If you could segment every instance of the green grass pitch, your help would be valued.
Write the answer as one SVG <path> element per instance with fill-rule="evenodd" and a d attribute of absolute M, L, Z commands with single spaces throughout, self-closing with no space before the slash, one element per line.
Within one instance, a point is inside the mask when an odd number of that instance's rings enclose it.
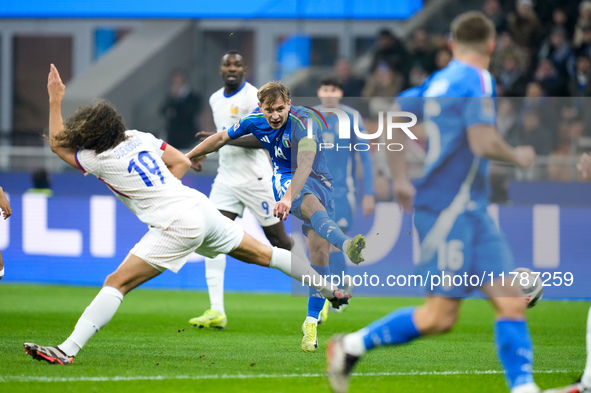
<path fill-rule="evenodd" d="M 41 345 L 58 345 L 69 335 L 79 316 L 99 289 L 51 286 L 11 285 L 2 283 L 0 287 L 0 392 L 305 392 L 329 392 L 328 385 L 324 377 L 326 344 L 329 337 L 336 333 L 353 331 L 399 307 L 420 304 L 422 299 L 380 298 L 354 298 L 348 310 L 341 314 L 331 314 L 326 324 L 319 327 L 319 348 L 315 354 L 300 351 L 300 327 L 305 315 L 307 299 L 281 295 L 259 294 L 225 294 L 229 323 L 226 331 L 197 330 L 188 325 L 188 319 L 201 313 L 208 305 L 207 293 L 201 292 L 152 290 L 135 290 L 128 295 L 111 322 L 90 341 L 69 367 L 55 366 L 31 360 L 22 349 L 23 342 L 35 342 Z M 484 300 L 466 300 L 456 327 L 447 335 L 419 340 L 408 345 L 378 349 L 370 353 L 359 363 L 351 384 L 351 392 L 508 392 L 495 353 L 492 327 L 493 311 Z M 528 314 L 535 352 L 534 370 L 537 382 L 543 388 L 568 384 L 581 374 L 585 360 L 585 325 L 590 302 L 542 301 Z"/>

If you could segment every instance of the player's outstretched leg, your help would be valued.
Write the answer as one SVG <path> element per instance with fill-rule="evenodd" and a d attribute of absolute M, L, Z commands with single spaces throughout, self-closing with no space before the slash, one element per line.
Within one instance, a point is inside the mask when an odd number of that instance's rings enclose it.
<path fill-rule="evenodd" d="M 310 217 L 310 221 L 316 233 L 340 250 L 344 251 L 354 264 L 358 264 L 365 261 L 361 251 L 365 248 L 366 244 L 364 236 L 359 234 L 352 239 L 348 239 L 344 233 L 335 222 L 331 219 L 326 211 L 322 209 L 315 211 Z"/>
<path fill-rule="evenodd" d="M 121 303 L 125 294 L 141 284 L 162 273 L 133 254 L 129 254 L 116 271 L 107 277 L 105 285 L 86 309 L 78 321 L 71 335 L 60 345 L 51 347 L 28 343 L 23 344 L 25 351 L 36 360 L 43 360 L 53 364 L 67 365 L 72 363 L 74 358 L 88 340 L 111 320 Z"/>
<path fill-rule="evenodd" d="M 190 319 L 189 323 L 194 326 L 200 328 L 213 328 L 219 330 L 223 330 L 227 325 L 227 319 L 224 307 L 224 276 L 226 264 L 226 254 L 221 254 L 214 258 L 205 258 L 205 263 L 206 279 L 210 301 L 210 309 L 206 310 L 201 316 Z"/>
<path fill-rule="evenodd" d="M 537 393 L 542 392 L 534 381 L 532 366 L 533 360 L 533 352 L 532 343 L 525 317 L 526 305 L 522 297 L 522 293 L 519 289 L 509 286 L 504 286 L 498 281 L 494 281 L 481 287 L 482 292 L 488 296 L 496 311 L 496 319 L 494 324 L 495 342 L 497 350 L 497 354 L 501 364 L 505 371 L 505 378 L 512 393 Z"/>
<path fill-rule="evenodd" d="M 380 346 L 402 344 L 413 340 L 421 335 L 415 323 L 413 316 L 416 310 L 415 306 L 397 310 L 383 318 L 356 332 L 342 336 L 336 336 L 332 338 L 327 349 L 328 367 L 327 372 L 330 385 L 335 392 L 348 392 L 349 378 L 354 366 L 363 355 L 367 351 Z"/>
<path fill-rule="evenodd" d="M 337 308 L 343 304 L 347 304 L 351 294 L 344 290 L 340 290 L 332 285 L 329 280 L 320 276 L 311 266 L 308 261 L 301 259 L 289 251 L 275 247 L 271 248 L 262 244 L 246 233 L 245 234 L 238 248 L 227 254 L 245 262 L 273 268 L 280 270 L 285 274 L 299 281 L 304 285 L 312 286 L 319 291 L 321 295 L 327 299 L 331 304 Z"/>

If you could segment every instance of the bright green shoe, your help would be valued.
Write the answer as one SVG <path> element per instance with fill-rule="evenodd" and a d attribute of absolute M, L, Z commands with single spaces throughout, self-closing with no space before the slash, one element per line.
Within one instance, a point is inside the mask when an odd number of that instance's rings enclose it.
<path fill-rule="evenodd" d="M 328 314 L 330 303 L 328 300 L 325 300 L 324 306 L 320 312 L 318 320 L 318 325 L 322 324 L 323 323 L 327 320 L 329 315 Z"/>
<path fill-rule="evenodd" d="M 317 326 L 315 323 L 309 322 L 308 323 L 304 322 L 302 326 L 302 332 L 303 336 L 302 340 L 301 347 L 304 352 L 314 352 L 316 349 L 318 344 L 317 339 Z"/>
<path fill-rule="evenodd" d="M 357 265 L 358 264 L 364 261 L 364 257 L 361 253 L 366 246 L 366 241 L 363 235 L 359 234 L 352 239 L 348 241 L 347 246 L 345 251 L 351 262 Z"/>
<path fill-rule="evenodd" d="M 206 328 L 212 328 L 216 329 L 221 330 L 225 329 L 227 324 L 227 319 L 226 315 L 212 309 L 208 309 L 201 316 L 190 319 L 189 323 L 195 327 L 197 327 L 201 329 Z"/>

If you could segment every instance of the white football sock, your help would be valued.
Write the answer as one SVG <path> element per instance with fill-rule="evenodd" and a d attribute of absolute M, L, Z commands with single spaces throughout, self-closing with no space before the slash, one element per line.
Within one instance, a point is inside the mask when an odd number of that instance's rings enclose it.
<path fill-rule="evenodd" d="M 104 286 L 84 312 L 78 321 L 73 332 L 64 343 L 58 346 L 61 350 L 69 356 L 75 356 L 91 337 L 109 322 L 119 307 L 123 299 L 123 295 L 118 289 L 108 286 Z"/>
<path fill-rule="evenodd" d="M 277 269 L 289 276 L 301 282 L 308 284 L 319 291 L 323 297 L 333 298 L 333 292 L 331 284 L 314 270 L 308 261 L 300 258 L 286 250 L 273 247 L 273 251 L 271 259 L 270 267 Z"/>
<path fill-rule="evenodd" d="M 205 258 L 205 272 L 211 306 L 211 309 L 215 310 L 225 315 L 224 300 L 224 278 L 226 263 L 226 254 L 221 254 L 214 258 Z"/>
<path fill-rule="evenodd" d="M 585 387 L 591 387 L 591 307 L 589 311 L 587 323 L 586 338 L 586 343 L 587 357 L 585 370 L 583 375 L 581 381 Z"/>
<path fill-rule="evenodd" d="M 306 323 L 315 323 L 313 324 L 318 325 L 318 319 L 313 317 L 307 316 L 305 322 Z"/>
<path fill-rule="evenodd" d="M 352 333 L 348 334 L 343 337 L 343 346 L 346 353 L 355 356 L 362 356 L 366 351 L 366 349 L 363 337 L 364 337 L 365 333 L 362 328 L 362 330 Z"/>

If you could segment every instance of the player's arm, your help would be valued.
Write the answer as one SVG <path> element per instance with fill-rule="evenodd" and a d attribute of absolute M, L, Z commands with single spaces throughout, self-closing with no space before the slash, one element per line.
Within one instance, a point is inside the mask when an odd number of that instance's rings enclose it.
<path fill-rule="evenodd" d="M 528 168 L 534 163 L 536 156 L 533 147 L 529 146 L 519 146 L 514 148 L 507 144 L 498 133 L 495 126 L 487 124 L 477 124 L 468 128 L 467 133 L 468 141 L 471 151 L 477 156 L 493 160 L 511 163 L 522 168 Z"/>
<path fill-rule="evenodd" d="M 393 188 L 399 204 L 401 208 L 408 212 L 412 211 L 416 190 L 409 178 L 407 172 L 407 167 L 405 157 L 405 148 L 399 151 L 386 151 L 389 166 L 392 176 L 394 184 Z M 406 134 L 397 129 L 392 135 L 391 143 L 397 143 L 403 146 L 410 140 L 406 135 Z M 393 119 L 394 122 L 403 123 L 408 120 L 405 118 Z M 415 134 L 415 125 L 412 129 L 413 134 Z"/>
<path fill-rule="evenodd" d="M 47 87 L 49 96 L 50 111 L 49 118 L 49 141 L 52 151 L 68 164 L 76 168 L 80 168 L 77 164 L 75 155 L 76 151 L 73 149 L 59 146 L 57 137 L 59 137 L 64 130 L 61 108 L 61 104 L 65 93 L 65 85 L 63 84 L 57 68 L 51 63 L 48 78 L 48 83 Z"/>
<path fill-rule="evenodd" d="M 228 135 L 228 131 L 223 131 L 211 135 L 192 149 L 189 153 L 186 154 L 187 158 L 191 161 L 191 166 L 197 170 L 201 170 L 201 164 L 205 159 L 205 155 L 216 151 L 231 141 L 231 139 Z"/>
<path fill-rule="evenodd" d="M 12 212 L 8 200 L 1 186 L 0 189 L 0 210 L 2 210 L 2 214 L 5 220 L 6 219 L 12 214 Z"/>
<path fill-rule="evenodd" d="M 275 204 L 274 211 L 274 216 L 286 220 L 290 210 L 293 199 L 298 196 L 306 182 L 311 172 L 316 153 L 317 145 L 313 139 L 303 138 L 299 141 L 298 145 L 297 168 L 292 178 L 292 180 L 281 200 Z"/>
<path fill-rule="evenodd" d="M 250 134 L 251 135 L 246 135 L 234 140 L 232 140 L 227 144 L 233 146 L 237 146 L 247 148 L 264 148 L 260 142 L 254 135 Z M 199 139 L 205 139 L 215 134 L 210 131 L 199 131 L 195 136 Z"/>
<path fill-rule="evenodd" d="M 176 178 L 181 179 L 185 174 L 191 165 L 191 162 L 187 156 L 172 146 L 167 144 L 161 157 L 164 162 L 169 170 Z"/>

